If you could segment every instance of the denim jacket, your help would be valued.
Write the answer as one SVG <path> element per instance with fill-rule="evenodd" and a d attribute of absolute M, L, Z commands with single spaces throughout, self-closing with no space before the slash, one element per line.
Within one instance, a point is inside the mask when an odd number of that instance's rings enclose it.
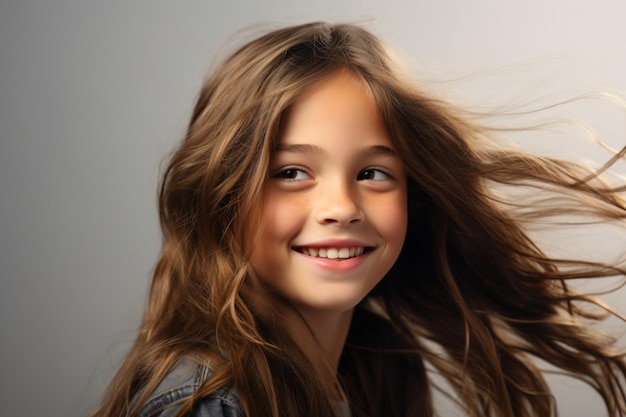
<path fill-rule="evenodd" d="M 204 364 L 198 363 L 189 359 L 185 359 L 176 364 L 149 398 L 147 402 L 140 412 L 139 417 L 172 417 L 178 410 L 180 405 L 175 402 L 189 398 L 201 384 L 210 377 L 212 371 Z M 242 406 L 235 392 L 231 388 L 222 387 L 197 402 L 188 417 L 244 417 Z M 346 417 L 352 415 L 348 403 L 336 402 L 334 406 L 338 417 Z"/>
<path fill-rule="evenodd" d="M 179 405 L 173 403 L 190 397 L 201 384 L 210 376 L 211 372 L 207 366 L 185 358 L 171 370 L 150 397 L 140 413 L 139 417 L 171 417 L 177 412 Z M 229 387 L 223 387 L 198 401 L 188 417 L 243 417 L 242 407 L 236 394 Z"/>

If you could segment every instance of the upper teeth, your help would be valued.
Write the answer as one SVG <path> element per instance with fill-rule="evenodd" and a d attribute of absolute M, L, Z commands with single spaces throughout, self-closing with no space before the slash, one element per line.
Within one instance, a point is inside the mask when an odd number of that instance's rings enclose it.
<path fill-rule="evenodd" d="M 364 251 L 364 247 L 346 247 L 338 248 L 331 247 L 327 248 L 300 248 L 303 253 L 310 256 L 315 257 L 325 258 L 332 259 L 347 259 L 353 257 L 362 255 Z"/>

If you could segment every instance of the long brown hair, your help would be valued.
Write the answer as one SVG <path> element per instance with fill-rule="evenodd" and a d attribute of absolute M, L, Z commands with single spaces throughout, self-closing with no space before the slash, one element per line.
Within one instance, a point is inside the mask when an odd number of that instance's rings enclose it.
<path fill-rule="evenodd" d="M 251 302 L 250 295 L 262 287 L 249 272 L 250 232 L 259 221 L 258 204 L 263 197 L 269 164 L 284 112 L 298 96 L 340 69 L 351 71 L 369 87 L 407 174 L 409 189 L 409 224 L 405 244 L 396 265 L 357 308 L 338 372 L 355 416 L 434 416 L 432 372 L 442 375 L 469 416 L 549 416 L 555 408 L 551 393 L 534 359 L 539 359 L 592 385 L 602 396 L 610 416 L 626 416 L 625 357 L 613 349 L 614 343 L 591 332 L 586 324 L 602 317 L 583 306 L 596 300 L 568 289 L 567 279 L 625 275 L 623 267 L 592 262 L 550 259 L 529 239 L 526 227 L 536 217 L 583 213 L 596 219 L 625 222 L 626 204 L 622 189 L 606 185 L 597 175 L 576 164 L 535 155 L 495 144 L 492 132 L 447 103 L 424 92 L 400 72 L 380 41 L 368 31 L 354 25 L 311 23 L 272 31 L 242 46 L 212 72 L 201 90 L 185 139 L 170 159 L 161 184 L 159 203 L 164 242 L 138 338 L 113 381 L 108 396 L 94 416 L 134 416 L 170 368 L 183 357 L 207 357 L 214 373 L 182 407 L 179 416 L 189 411 L 196 400 L 222 386 L 234 387 L 248 416 L 334 416 L 328 389 L 310 371 L 311 365 L 273 316 Z M 540 189 L 568 201 L 563 205 L 526 205 L 499 191 L 504 187 Z"/>

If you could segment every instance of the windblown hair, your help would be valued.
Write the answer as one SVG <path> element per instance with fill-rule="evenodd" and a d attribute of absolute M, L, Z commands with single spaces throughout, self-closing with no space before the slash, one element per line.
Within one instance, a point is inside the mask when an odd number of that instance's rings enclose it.
<path fill-rule="evenodd" d="M 354 416 L 434 416 L 434 374 L 440 375 L 468 416 L 556 416 L 555 402 L 537 360 L 590 384 L 601 396 L 611 417 L 626 416 L 625 361 L 612 339 L 593 333 L 588 324 L 607 317 L 597 312 L 601 302 L 568 288 L 568 279 L 625 276 L 623 265 L 549 258 L 530 238 L 527 226 L 537 219 L 559 215 L 582 215 L 592 219 L 623 224 L 626 219 L 625 191 L 602 181 L 599 174 L 577 164 L 497 145 L 494 134 L 468 114 L 428 94 L 401 72 L 379 40 L 361 27 L 343 24 L 312 23 L 272 31 L 243 46 L 217 67 L 203 85 L 185 138 L 168 163 L 161 186 L 159 203 L 164 245 L 154 276 L 140 333 L 112 383 L 108 396 L 94 416 L 134 416 L 174 363 L 185 357 L 207 357 L 214 374 L 182 407 L 177 415 L 185 415 L 198 399 L 225 385 L 234 387 L 248 416 L 334 416 L 331 397 L 294 341 L 266 309 L 251 302 L 250 294 L 263 288 L 250 271 L 249 257 L 268 175 L 268 168 L 285 111 L 301 94 L 342 69 L 361 79 L 371 92 L 408 179 L 409 221 L 406 241 L 396 265 L 356 309 L 339 371 Z M 558 199 L 558 206 L 525 204 L 502 190 L 530 189 Z"/>

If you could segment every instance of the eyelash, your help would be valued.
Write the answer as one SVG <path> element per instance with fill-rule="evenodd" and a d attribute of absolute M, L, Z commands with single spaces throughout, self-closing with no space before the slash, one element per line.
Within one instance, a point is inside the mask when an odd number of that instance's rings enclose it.
<path fill-rule="evenodd" d="M 287 167 L 280 170 L 272 176 L 279 179 L 283 179 L 291 181 L 302 181 L 306 179 L 298 179 L 297 177 L 297 173 L 302 173 L 308 177 L 310 177 L 305 171 L 299 168 L 295 167 Z M 291 173 L 296 173 L 296 178 L 293 178 L 293 177 L 289 175 Z"/>
<path fill-rule="evenodd" d="M 302 181 L 310 178 L 310 175 L 304 170 L 297 167 L 286 167 L 276 172 L 273 176 L 274 178 L 283 179 L 291 181 Z M 366 168 L 360 172 L 357 176 L 357 180 L 365 180 L 380 181 L 392 178 L 392 176 L 384 170 L 377 168 Z M 364 174 L 370 172 L 375 174 L 377 173 L 381 174 L 385 177 L 381 179 L 364 178 Z M 308 178 L 298 178 L 300 173 L 304 174 Z M 296 176 L 292 177 L 294 173 Z"/>
<path fill-rule="evenodd" d="M 379 173 L 385 176 L 384 177 L 383 179 L 377 179 L 379 180 L 369 178 L 370 180 L 375 181 L 379 181 L 392 178 L 392 176 L 384 170 L 383 170 L 379 168 L 367 168 L 363 170 L 362 170 L 357 177 L 357 179 L 360 179 L 366 172 Z M 364 180 L 367 178 L 362 178 Z"/>

